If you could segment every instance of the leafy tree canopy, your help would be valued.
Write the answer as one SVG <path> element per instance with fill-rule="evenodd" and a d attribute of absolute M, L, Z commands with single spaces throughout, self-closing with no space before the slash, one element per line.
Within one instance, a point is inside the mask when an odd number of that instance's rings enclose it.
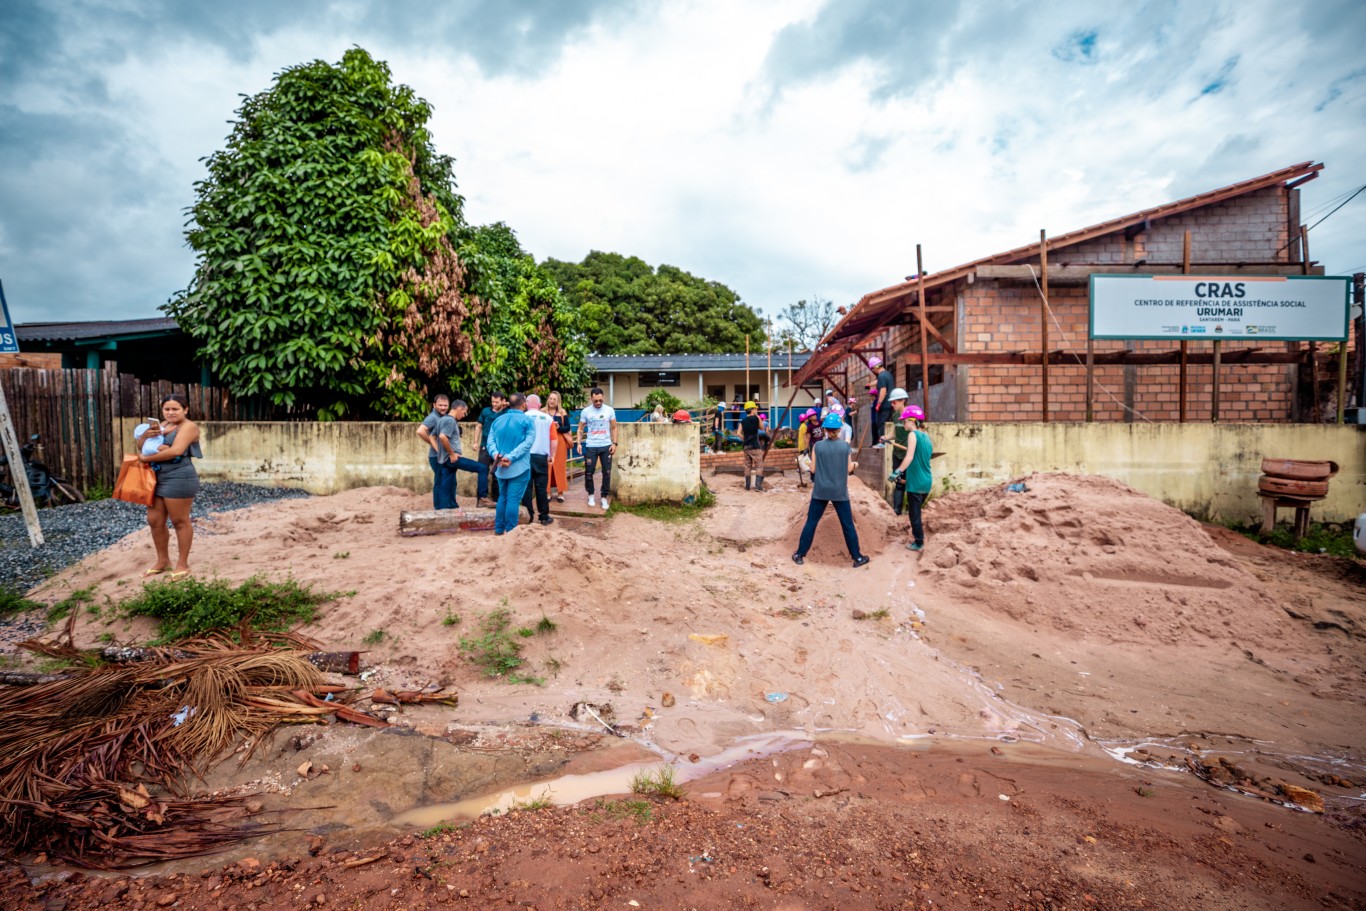
<path fill-rule="evenodd" d="M 766 344 L 762 319 L 723 283 L 704 280 L 668 264 L 653 268 L 639 258 L 594 251 L 578 264 L 549 259 L 543 264 L 578 310 L 591 352 L 603 354 L 682 354 L 743 352 L 747 333 L 753 350 Z"/>
<path fill-rule="evenodd" d="M 196 341 L 215 374 L 237 395 L 264 395 L 276 405 L 315 409 L 321 418 L 371 414 L 415 419 L 425 413 L 429 396 L 440 389 L 477 401 L 495 385 L 511 389 L 553 380 L 576 392 L 587 372 L 576 316 L 550 279 L 520 247 L 506 225 L 474 230 L 465 225 L 450 158 L 436 153 L 427 126 L 432 108 L 405 86 L 393 84 L 388 66 L 355 47 L 336 66 L 319 60 L 284 70 L 269 89 L 243 101 L 225 148 L 208 159 L 208 177 L 198 183 L 186 238 L 198 257 L 193 282 L 164 307 Z"/>

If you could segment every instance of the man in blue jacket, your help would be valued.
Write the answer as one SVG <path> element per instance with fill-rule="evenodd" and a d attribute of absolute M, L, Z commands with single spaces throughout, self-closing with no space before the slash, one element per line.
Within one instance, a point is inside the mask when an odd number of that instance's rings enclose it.
<path fill-rule="evenodd" d="M 487 448 L 493 462 L 495 475 L 499 479 L 494 531 L 496 535 L 501 535 L 517 527 L 522 499 L 531 477 L 530 454 L 535 434 L 534 423 L 525 415 L 526 403 L 523 394 L 515 393 L 508 398 L 508 408 L 491 423 Z"/>

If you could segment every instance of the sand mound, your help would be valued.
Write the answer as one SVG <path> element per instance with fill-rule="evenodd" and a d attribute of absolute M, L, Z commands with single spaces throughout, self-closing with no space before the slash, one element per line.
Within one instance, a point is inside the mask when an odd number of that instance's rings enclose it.
<path fill-rule="evenodd" d="M 850 500 L 861 551 L 868 556 L 874 556 L 882 552 L 898 529 L 897 518 L 887 503 L 856 477 L 850 477 L 849 482 Z M 812 545 L 806 556 L 807 560 L 817 563 L 847 563 L 850 558 L 834 508 L 828 507 L 817 528 Z M 788 556 L 796 551 L 802 529 L 807 517 L 810 499 L 804 499 L 794 504 L 787 504 L 785 518 L 787 531 L 776 551 Z"/>
<path fill-rule="evenodd" d="M 920 563 L 921 574 L 938 588 L 1031 625 L 1072 631 L 1113 641 L 1158 644 L 1211 640 L 1266 645 L 1280 637 L 1286 614 L 1258 589 L 1258 584 L 1186 514 L 1113 480 L 1095 476 L 1036 474 L 1025 479 L 1028 491 L 1014 494 L 1002 486 L 937 498 L 926 509 L 928 543 Z"/>

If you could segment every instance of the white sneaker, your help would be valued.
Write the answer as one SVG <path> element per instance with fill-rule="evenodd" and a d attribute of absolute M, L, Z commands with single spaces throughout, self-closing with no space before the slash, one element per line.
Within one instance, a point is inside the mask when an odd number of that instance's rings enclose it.
<path fill-rule="evenodd" d="M 593 495 L 588 495 L 587 505 L 591 507 L 596 505 L 596 497 Z"/>
<path fill-rule="evenodd" d="M 604 511 L 608 510 L 609 506 L 609 497 L 604 496 L 602 500 L 602 507 Z"/>

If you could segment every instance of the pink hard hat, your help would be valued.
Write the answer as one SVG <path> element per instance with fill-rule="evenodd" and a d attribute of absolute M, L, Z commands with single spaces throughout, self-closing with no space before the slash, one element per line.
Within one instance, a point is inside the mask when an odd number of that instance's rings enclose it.
<path fill-rule="evenodd" d="M 872 356 L 874 357 L 870 357 L 868 362 L 870 366 L 875 368 L 882 364 L 882 359 L 876 356 Z"/>
<path fill-rule="evenodd" d="M 913 419 L 925 421 L 925 414 L 921 406 L 912 404 L 907 406 L 902 412 L 900 416 L 901 420 Z"/>

